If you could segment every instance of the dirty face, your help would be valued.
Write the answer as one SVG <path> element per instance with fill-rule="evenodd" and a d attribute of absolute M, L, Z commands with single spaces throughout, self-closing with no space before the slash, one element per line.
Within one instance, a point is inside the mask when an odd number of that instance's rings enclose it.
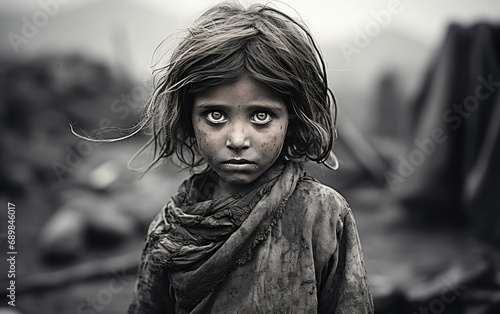
<path fill-rule="evenodd" d="M 287 108 L 283 101 L 278 97 L 266 86 L 245 75 L 235 81 L 211 88 L 195 96 L 192 113 L 192 123 L 198 147 L 201 154 L 211 167 L 219 176 L 219 185 L 214 196 L 234 194 L 242 190 L 260 176 L 274 164 L 281 152 L 284 143 L 288 125 L 288 113 Z"/>

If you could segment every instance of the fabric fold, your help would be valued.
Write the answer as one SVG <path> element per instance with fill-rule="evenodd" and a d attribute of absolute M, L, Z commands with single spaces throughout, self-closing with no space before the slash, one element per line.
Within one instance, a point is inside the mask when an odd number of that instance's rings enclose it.
<path fill-rule="evenodd" d="M 263 175 L 246 191 L 237 195 L 210 200 L 211 195 L 204 195 L 199 186 L 207 186 L 208 181 L 217 179 L 210 173 L 195 176 L 185 181 L 179 189 L 155 219 L 148 233 L 148 261 L 154 271 L 168 269 L 170 282 L 175 293 L 176 302 L 183 308 L 193 308 L 221 282 L 231 270 L 251 259 L 253 249 L 260 241 L 264 240 L 275 223 L 304 173 L 303 167 L 299 163 L 288 162 L 285 164 L 279 163 L 271 168 Z"/>

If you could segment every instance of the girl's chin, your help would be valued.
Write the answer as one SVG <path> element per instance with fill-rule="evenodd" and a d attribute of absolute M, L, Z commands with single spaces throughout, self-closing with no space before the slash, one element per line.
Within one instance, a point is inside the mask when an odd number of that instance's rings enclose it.
<path fill-rule="evenodd" d="M 248 174 L 250 175 L 246 175 L 232 176 L 231 178 L 227 179 L 221 177 L 221 182 L 219 182 L 223 185 L 230 186 L 234 186 L 235 188 L 242 189 L 246 188 L 249 185 L 255 181 L 257 177 L 253 174 Z"/>
<path fill-rule="evenodd" d="M 250 174 L 243 174 L 235 175 L 233 174 L 228 177 L 225 173 L 224 175 L 219 174 L 219 195 L 230 195 L 239 193 L 245 191 L 258 177 L 255 172 Z"/>

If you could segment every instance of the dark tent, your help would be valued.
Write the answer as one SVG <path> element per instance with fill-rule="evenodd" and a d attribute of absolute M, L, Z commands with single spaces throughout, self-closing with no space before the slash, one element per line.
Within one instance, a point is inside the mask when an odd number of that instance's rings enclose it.
<path fill-rule="evenodd" d="M 500 239 L 500 26 L 479 23 L 472 26 L 466 27 L 451 24 L 444 43 L 430 67 L 425 78 L 425 82 L 412 108 L 412 122 L 410 134 L 413 144 L 405 158 L 400 159 L 395 180 L 398 185 L 398 196 L 411 213 L 427 221 L 439 221 L 448 223 L 461 221 L 472 227 L 478 236 L 489 241 L 498 243 Z"/>

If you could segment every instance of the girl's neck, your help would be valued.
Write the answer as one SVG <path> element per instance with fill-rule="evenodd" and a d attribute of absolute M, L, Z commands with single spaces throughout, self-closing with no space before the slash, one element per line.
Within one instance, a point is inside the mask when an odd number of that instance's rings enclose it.
<path fill-rule="evenodd" d="M 220 176 L 219 178 L 218 183 L 216 188 L 213 194 L 214 199 L 227 196 L 234 195 L 240 193 L 246 189 L 248 185 L 238 185 L 230 184 L 220 179 Z"/>

